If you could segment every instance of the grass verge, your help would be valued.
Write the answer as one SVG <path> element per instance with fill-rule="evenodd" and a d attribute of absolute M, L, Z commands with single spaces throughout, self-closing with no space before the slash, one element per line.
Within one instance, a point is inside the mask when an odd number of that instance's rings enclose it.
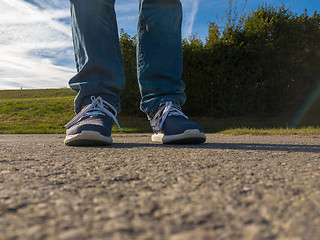
<path fill-rule="evenodd" d="M 64 125 L 74 116 L 73 108 L 73 101 L 75 93 L 68 89 L 39 89 L 35 90 L 12 90 L 0 91 L 0 134 L 35 133 L 41 134 L 52 133 L 65 133 Z M 297 135 L 320 136 L 320 129 L 317 124 L 309 125 L 303 125 L 297 128 L 292 128 L 288 127 L 291 120 L 290 116 L 267 117 L 247 117 L 216 118 L 200 117 L 190 118 L 202 125 L 207 133 L 214 133 L 238 135 Z M 147 119 L 136 116 L 128 116 L 119 114 L 118 119 L 124 133 L 152 133 Z M 120 133 L 120 131 L 115 125 L 113 129 L 113 133 Z"/>

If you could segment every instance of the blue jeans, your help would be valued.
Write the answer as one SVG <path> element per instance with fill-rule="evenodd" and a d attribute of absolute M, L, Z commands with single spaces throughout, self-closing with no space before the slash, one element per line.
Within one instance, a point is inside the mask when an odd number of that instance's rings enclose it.
<path fill-rule="evenodd" d="M 69 82 L 69 86 L 78 93 L 75 99 L 75 111 L 80 112 L 84 99 L 92 95 L 100 95 L 120 112 L 120 96 L 125 83 L 124 69 L 118 35 L 118 31 L 114 6 L 116 0 L 70 0 L 71 8 L 72 29 L 76 63 L 77 73 Z M 182 69 L 182 55 L 181 32 L 182 9 L 180 0 L 139 0 L 139 12 L 137 58 L 138 79 L 141 96 L 141 110 L 147 114 L 149 119 L 153 117 L 160 104 L 166 101 L 170 101 L 179 106 L 183 105 L 186 99 L 184 91 L 185 85 L 181 79 Z"/>

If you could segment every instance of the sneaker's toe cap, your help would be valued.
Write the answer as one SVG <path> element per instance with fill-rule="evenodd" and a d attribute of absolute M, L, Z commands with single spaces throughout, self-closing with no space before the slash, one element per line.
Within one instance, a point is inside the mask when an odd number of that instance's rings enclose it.
<path fill-rule="evenodd" d="M 166 120 L 163 125 L 162 132 L 166 135 L 175 135 L 183 133 L 187 130 L 190 130 L 197 129 L 201 132 L 204 133 L 204 131 L 202 127 L 196 123 L 189 119 L 183 118 L 185 117 L 175 116 L 169 116 Z"/>
<path fill-rule="evenodd" d="M 66 130 L 66 134 L 68 135 L 72 135 L 79 134 L 84 131 L 91 131 L 98 132 L 102 135 L 106 136 L 110 136 L 113 123 L 113 120 L 110 118 L 108 118 L 90 117 L 90 118 L 82 120 L 73 126 Z"/>

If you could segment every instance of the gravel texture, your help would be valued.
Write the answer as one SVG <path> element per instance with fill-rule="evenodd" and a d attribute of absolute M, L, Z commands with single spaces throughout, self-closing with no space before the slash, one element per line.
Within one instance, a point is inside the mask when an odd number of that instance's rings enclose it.
<path fill-rule="evenodd" d="M 320 240 L 320 138 L 314 138 L 271 136 L 227 136 L 208 134 L 207 144 L 199 145 L 161 145 L 152 143 L 149 134 L 114 135 L 114 145 L 107 147 L 66 147 L 63 143 L 63 135 L 0 135 L 0 240 L 19 239 L 79 240 L 84 239 L 159 239 L 172 240 L 241 239 Z"/>

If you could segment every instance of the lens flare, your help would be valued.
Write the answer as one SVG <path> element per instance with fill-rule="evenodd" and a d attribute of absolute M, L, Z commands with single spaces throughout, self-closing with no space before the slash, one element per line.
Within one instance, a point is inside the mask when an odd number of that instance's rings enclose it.
<path fill-rule="evenodd" d="M 315 101 L 320 95 L 320 81 L 319 81 L 317 86 L 316 87 L 311 93 L 305 102 L 303 106 L 296 117 L 294 119 L 291 125 L 292 127 L 296 127 L 300 124 L 304 117 L 307 113 Z"/>

